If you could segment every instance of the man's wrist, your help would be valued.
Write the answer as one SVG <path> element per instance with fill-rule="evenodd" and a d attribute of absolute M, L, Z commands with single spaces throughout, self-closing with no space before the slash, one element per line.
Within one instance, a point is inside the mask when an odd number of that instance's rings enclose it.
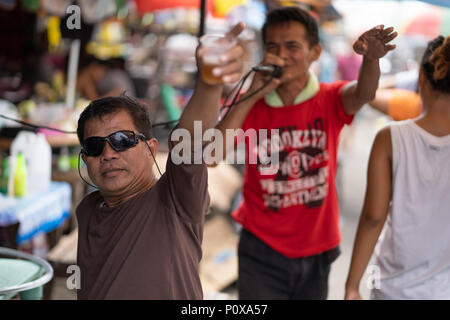
<path fill-rule="evenodd" d="M 367 56 L 368 55 L 363 55 L 363 62 L 370 63 L 379 63 L 379 58 L 375 58 Z"/>
<path fill-rule="evenodd" d="M 219 91 L 223 90 L 223 85 L 222 83 L 218 84 L 211 84 L 207 83 L 199 76 L 196 82 L 195 88 L 198 89 L 215 90 Z"/>

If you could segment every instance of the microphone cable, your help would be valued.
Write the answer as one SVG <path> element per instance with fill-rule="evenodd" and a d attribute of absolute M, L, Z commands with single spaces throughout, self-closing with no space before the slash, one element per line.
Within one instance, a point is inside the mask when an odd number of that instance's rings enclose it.
<path fill-rule="evenodd" d="M 80 151 L 78 157 L 78 172 L 81 179 L 87 184 L 95 189 L 99 189 L 98 187 L 93 185 L 85 180 L 82 175 L 81 172 L 80 167 L 81 157 L 82 151 Z"/>
<path fill-rule="evenodd" d="M 260 87 L 244 98 L 242 99 L 236 100 L 239 95 L 240 91 L 248 77 L 252 72 L 256 72 L 256 70 L 252 69 L 238 82 L 238 83 L 232 90 L 225 99 L 225 100 L 220 110 L 221 111 L 225 109 L 227 109 L 227 111 L 223 114 L 222 118 L 226 116 L 226 115 L 230 110 L 233 107 L 238 104 L 243 102 L 252 97 L 261 91 L 269 85 L 271 81 L 275 78 L 275 74 L 271 72 L 271 75 L 269 79 Z M 239 85 L 239 89 L 236 92 L 234 97 L 232 101 L 229 105 L 226 105 L 228 99 L 231 93 L 235 92 L 234 91 Z"/>

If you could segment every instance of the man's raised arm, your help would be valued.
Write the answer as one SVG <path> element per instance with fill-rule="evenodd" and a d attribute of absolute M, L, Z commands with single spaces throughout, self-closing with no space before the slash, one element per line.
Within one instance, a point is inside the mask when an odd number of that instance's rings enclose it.
<path fill-rule="evenodd" d="M 356 114 L 364 104 L 374 99 L 378 85 L 380 74 L 379 59 L 395 48 L 395 45 L 388 44 L 398 35 L 392 27 L 384 29 L 384 26 L 380 25 L 362 34 L 352 47 L 356 53 L 363 55 L 363 62 L 359 72 L 358 82 L 353 82 L 346 86 L 342 92 L 342 101 L 346 113 L 350 115 Z"/>

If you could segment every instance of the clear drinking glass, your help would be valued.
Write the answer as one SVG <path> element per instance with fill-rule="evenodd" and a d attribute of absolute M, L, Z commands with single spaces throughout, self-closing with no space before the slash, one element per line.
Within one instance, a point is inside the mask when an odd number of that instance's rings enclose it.
<path fill-rule="evenodd" d="M 203 57 L 203 64 L 201 72 L 202 77 L 205 82 L 209 84 L 220 84 L 223 82 L 220 76 L 216 76 L 211 72 L 214 68 L 221 65 L 222 63 L 220 60 L 220 55 L 224 53 L 236 45 L 236 39 L 227 37 L 225 35 L 209 34 L 201 37 L 200 42 L 202 46 L 205 50 Z"/>

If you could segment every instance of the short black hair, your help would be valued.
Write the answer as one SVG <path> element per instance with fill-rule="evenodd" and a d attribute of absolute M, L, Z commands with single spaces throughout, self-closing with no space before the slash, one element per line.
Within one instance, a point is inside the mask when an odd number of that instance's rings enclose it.
<path fill-rule="evenodd" d="M 145 107 L 134 98 L 133 98 L 124 94 L 118 97 L 105 97 L 92 101 L 82 112 L 78 121 L 77 133 L 80 144 L 83 144 L 84 138 L 85 122 L 93 118 L 101 118 L 106 115 L 117 113 L 123 110 L 127 112 L 130 116 L 136 129 L 148 139 L 152 139 L 152 126 L 148 112 Z"/>
<path fill-rule="evenodd" d="M 450 35 L 446 38 L 440 35 L 428 43 L 427 47 L 422 58 L 421 67 L 427 79 L 430 83 L 433 89 L 445 93 L 450 93 Z"/>
<path fill-rule="evenodd" d="M 268 13 L 267 17 L 262 29 L 262 33 L 263 43 L 266 43 L 266 36 L 267 30 L 270 26 L 287 22 L 292 21 L 298 22 L 304 26 L 306 30 L 306 36 L 309 43 L 311 47 L 319 43 L 319 30 L 318 25 L 315 19 L 306 11 L 298 7 L 283 7 L 272 10 Z"/>

